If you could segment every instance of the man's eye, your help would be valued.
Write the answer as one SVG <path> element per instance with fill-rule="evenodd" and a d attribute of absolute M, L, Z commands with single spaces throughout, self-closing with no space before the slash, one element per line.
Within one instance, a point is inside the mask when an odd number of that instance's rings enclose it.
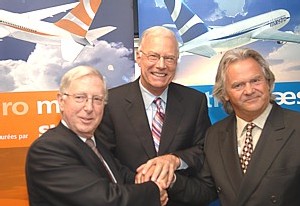
<path fill-rule="evenodd" d="M 77 95 L 76 94 L 75 99 L 80 100 L 84 100 L 86 97 L 83 95 Z"/>
<path fill-rule="evenodd" d="M 259 78 L 256 79 L 254 79 L 253 78 L 252 83 L 257 84 L 258 84 L 263 80 Z"/>
<path fill-rule="evenodd" d="M 232 86 L 234 87 L 232 88 L 237 89 L 241 89 L 243 86 L 243 84 L 236 84 Z"/>
<path fill-rule="evenodd" d="M 158 60 L 160 58 L 156 55 L 150 55 L 147 57 L 151 60 Z"/>
<path fill-rule="evenodd" d="M 169 62 L 175 62 L 175 57 L 165 57 L 165 60 Z"/>
<path fill-rule="evenodd" d="M 99 102 L 103 101 L 103 98 L 102 97 L 94 97 L 94 99 L 93 97 L 94 101 L 101 101 Z"/>

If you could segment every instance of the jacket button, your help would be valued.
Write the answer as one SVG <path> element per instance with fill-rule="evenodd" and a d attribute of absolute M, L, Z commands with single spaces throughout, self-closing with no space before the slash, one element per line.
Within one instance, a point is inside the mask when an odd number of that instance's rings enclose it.
<path fill-rule="evenodd" d="M 220 188 L 222 187 L 217 187 L 217 193 L 220 193 L 222 189 Z"/>
<path fill-rule="evenodd" d="M 272 195 L 270 198 L 271 202 L 274 204 L 278 203 L 277 202 L 277 199 L 275 195 Z"/>

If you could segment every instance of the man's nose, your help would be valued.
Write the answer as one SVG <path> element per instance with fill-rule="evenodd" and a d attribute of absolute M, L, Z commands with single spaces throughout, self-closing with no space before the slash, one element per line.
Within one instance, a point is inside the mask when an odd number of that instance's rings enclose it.
<path fill-rule="evenodd" d="M 163 56 L 161 56 L 158 62 L 160 68 L 165 68 L 166 67 L 165 60 Z"/>

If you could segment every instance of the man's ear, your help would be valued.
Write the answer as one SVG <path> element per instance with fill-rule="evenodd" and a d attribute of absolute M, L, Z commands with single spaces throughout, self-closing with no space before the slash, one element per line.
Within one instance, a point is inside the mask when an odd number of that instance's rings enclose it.
<path fill-rule="evenodd" d="M 135 57 L 137 58 L 135 59 L 137 64 L 138 64 L 139 67 L 140 65 L 141 55 L 139 51 L 137 49 Z"/>
<path fill-rule="evenodd" d="M 57 96 L 57 100 L 59 105 L 60 111 L 63 111 L 64 107 L 64 102 L 63 95 L 60 93 L 58 93 Z"/>

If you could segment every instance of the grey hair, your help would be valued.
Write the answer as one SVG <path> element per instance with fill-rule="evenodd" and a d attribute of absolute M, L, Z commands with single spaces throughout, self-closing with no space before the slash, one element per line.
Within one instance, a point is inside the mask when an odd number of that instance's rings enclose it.
<path fill-rule="evenodd" d="M 165 27 L 161 26 L 154 26 L 145 30 L 142 35 L 140 39 L 139 44 L 138 51 L 140 51 L 141 50 L 146 39 L 150 36 L 158 36 L 162 37 L 167 36 L 173 38 L 176 43 L 177 53 L 177 58 L 179 54 L 179 47 L 178 42 L 176 38 L 175 33 L 171 30 Z"/>
<path fill-rule="evenodd" d="M 80 65 L 71 69 L 64 74 L 61 80 L 60 86 L 59 89 L 60 94 L 64 94 L 70 86 L 71 82 L 77 79 L 84 77 L 84 76 L 93 75 L 97 76 L 102 80 L 104 88 L 104 99 L 106 104 L 108 97 L 108 92 L 107 88 L 106 83 L 102 74 L 96 69 L 90 66 Z"/>
<path fill-rule="evenodd" d="M 228 51 L 225 53 L 220 61 L 217 72 L 215 80 L 215 86 L 214 84 L 213 94 L 223 105 L 225 111 L 229 114 L 233 114 L 235 112 L 234 111 L 230 102 L 231 101 L 226 101 L 225 97 L 226 95 L 225 85 L 226 79 L 226 73 L 229 66 L 231 64 L 238 61 L 244 60 L 250 58 L 254 59 L 261 67 L 262 70 L 265 78 L 266 79 L 270 89 L 270 100 L 271 102 L 275 101 L 275 97 L 272 93 L 272 92 L 274 88 L 275 77 L 273 73 L 270 69 L 268 62 L 256 51 L 252 49 L 246 48 L 237 48 Z"/>

